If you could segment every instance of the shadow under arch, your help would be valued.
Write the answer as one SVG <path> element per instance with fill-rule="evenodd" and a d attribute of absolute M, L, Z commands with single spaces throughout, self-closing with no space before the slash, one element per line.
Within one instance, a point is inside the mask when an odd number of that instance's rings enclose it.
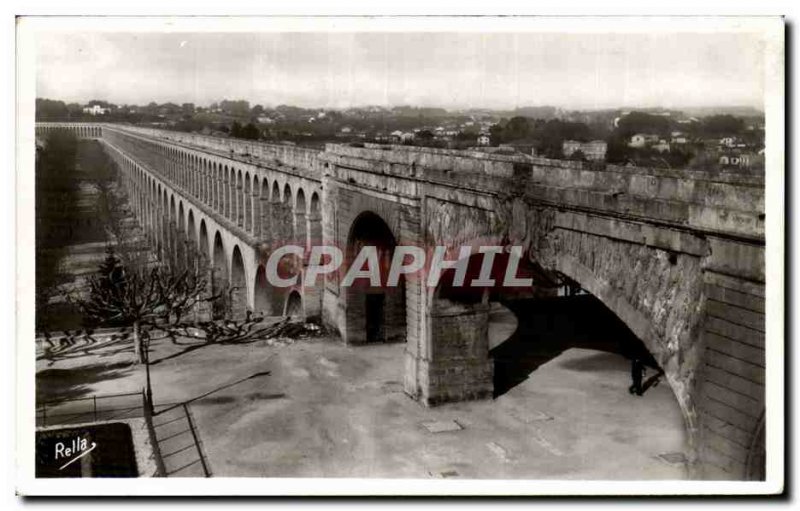
<path fill-rule="evenodd" d="M 556 270 L 580 285 L 580 287 L 599 300 L 642 344 L 663 372 L 663 377 L 668 384 L 681 410 L 690 439 L 693 439 L 697 429 L 697 424 L 692 404 L 689 400 L 690 391 L 686 382 L 682 381 L 679 374 L 678 360 L 667 352 L 663 342 L 653 329 L 651 321 L 622 296 L 608 283 L 601 280 L 588 268 L 572 257 L 561 255 L 556 259 Z"/>
<path fill-rule="evenodd" d="M 230 296 L 231 302 L 231 313 L 236 317 L 242 317 L 246 314 L 247 306 L 247 281 L 245 268 L 242 254 L 238 245 L 235 245 L 231 257 L 231 281 L 230 279 L 231 292 Z"/>
<path fill-rule="evenodd" d="M 297 290 L 292 290 L 288 295 L 284 309 L 283 315 L 287 317 L 298 318 L 304 317 L 304 312 L 302 296 L 300 294 Z"/>
<path fill-rule="evenodd" d="M 230 312 L 230 302 L 228 295 L 224 292 L 229 288 L 228 267 L 225 251 L 221 235 L 218 230 L 214 237 L 212 261 L 212 290 L 215 295 L 222 293 L 221 298 L 213 302 L 213 319 L 222 318 Z"/>
<path fill-rule="evenodd" d="M 604 371 L 609 369 L 605 364 L 616 356 L 629 360 L 631 370 L 628 381 L 632 385 L 636 366 L 632 362 L 636 360 L 647 369 L 641 381 L 645 396 L 648 388 L 666 382 L 682 418 L 691 457 L 696 439 L 696 424 L 686 385 L 681 379 L 675 358 L 668 355 L 662 340 L 654 331 L 651 321 L 634 307 L 610 285 L 599 278 L 589 269 L 567 255 L 560 255 L 553 268 L 548 268 L 544 271 L 556 277 L 555 281 L 562 290 L 557 293 L 543 293 L 536 297 L 495 295 L 496 299 L 513 312 L 518 320 L 517 329 L 509 339 L 489 352 L 494 365 L 494 396 L 499 397 L 524 381 L 541 366 L 572 348 L 595 350 L 598 354 L 579 361 L 568 361 L 561 364 L 566 369 L 578 371 Z M 533 269 L 538 271 L 541 267 L 537 265 Z"/>

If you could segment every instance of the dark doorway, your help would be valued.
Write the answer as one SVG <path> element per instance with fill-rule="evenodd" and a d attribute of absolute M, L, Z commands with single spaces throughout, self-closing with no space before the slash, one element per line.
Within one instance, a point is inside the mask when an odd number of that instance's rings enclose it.
<path fill-rule="evenodd" d="M 389 286 L 387 282 L 390 265 L 393 258 L 396 241 L 387 223 L 377 214 L 365 211 L 354 220 L 350 231 L 345 259 L 345 267 L 351 268 L 361 251 L 369 248 L 377 253 L 377 260 L 371 264 L 377 264 L 380 279 L 361 277 L 357 278 L 346 288 L 344 301 L 347 326 L 345 341 L 350 344 L 406 342 L 406 332 L 405 282 L 402 275 L 396 285 Z"/>
<path fill-rule="evenodd" d="M 369 294 L 365 295 L 366 300 L 365 304 L 366 330 L 366 341 L 369 343 L 385 342 L 385 294 L 381 293 L 379 294 Z"/>

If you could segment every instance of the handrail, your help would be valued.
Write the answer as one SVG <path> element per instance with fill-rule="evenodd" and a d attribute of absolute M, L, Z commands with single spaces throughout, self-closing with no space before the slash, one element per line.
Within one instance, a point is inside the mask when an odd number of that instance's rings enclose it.
<path fill-rule="evenodd" d="M 140 395 L 140 392 L 133 392 L 131 393 L 105 394 L 96 395 L 98 394 L 87 397 L 75 398 L 71 398 L 56 400 L 43 401 L 40 405 L 50 405 L 77 401 L 90 400 L 112 398 L 129 396 Z"/>
<path fill-rule="evenodd" d="M 197 435 L 192 417 L 191 416 L 186 403 L 183 403 L 182 405 L 193 439 L 195 445 L 197 450 L 204 473 L 206 477 L 211 477 L 210 472 L 206 463 L 205 457 L 201 449 L 198 436 Z"/>

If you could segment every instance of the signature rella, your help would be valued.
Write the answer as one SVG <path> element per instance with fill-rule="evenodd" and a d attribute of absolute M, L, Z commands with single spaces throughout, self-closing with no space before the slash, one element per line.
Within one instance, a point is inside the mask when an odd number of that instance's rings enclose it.
<path fill-rule="evenodd" d="M 519 246 L 461 246 L 455 259 L 448 258 L 448 247 L 438 246 L 430 253 L 417 246 L 396 246 L 387 265 L 387 255 L 379 251 L 379 247 L 370 245 L 363 246 L 348 265 L 343 251 L 336 246 L 322 245 L 313 246 L 308 252 L 302 246 L 288 244 L 279 247 L 272 251 L 265 267 L 267 280 L 273 286 L 283 288 L 296 286 L 313 287 L 320 276 L 338 274 L 342 276 L 340 283 L 342 287 L 351 287 L 357 282 L 366 281 L 373 287 L 397 287 L 402 277 L 422 279 L 430 288 L 435 288 L 446 271 L 453 270 L 453 277 L 450 284 L 454 287 L 489 287 L 498 285 L 511 288 L 531 287 L 534 279 L 519 277 L 518 271 L 523 249 Z M 308 266 L 302 275 L 286 275 L 282 269 L 287 257 L 294 256 L 302 260 L 308 253 Z M 480 268 L 477 275 L 468 275 L 471 262 L 480 257 Z"/>

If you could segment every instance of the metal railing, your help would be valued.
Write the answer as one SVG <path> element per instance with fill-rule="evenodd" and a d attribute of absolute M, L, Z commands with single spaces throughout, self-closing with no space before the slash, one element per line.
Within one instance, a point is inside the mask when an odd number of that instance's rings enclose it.
<path fill-rule="evenodd" d="M 38 406 L 36 412 L 36 423 L 37 427 L 72 424 L 87 422 L 109 421 L 117 419 L 132 418 L 143 416 L 143 407 L 140 400 L 141 392 L 126 393 L 102 395 L 94 395 L 87 397 L 45 401 Z"/>
<path fill-rule="evenodd" d="M 187 404 L 183 403 L 182 405 L 189 427 L 199 458 L 205 477 L 211 477 L 211 474 L 206 462 L 205 457 L 202 451 L 194 423 L 194 421 L 189 411 Z"/>

